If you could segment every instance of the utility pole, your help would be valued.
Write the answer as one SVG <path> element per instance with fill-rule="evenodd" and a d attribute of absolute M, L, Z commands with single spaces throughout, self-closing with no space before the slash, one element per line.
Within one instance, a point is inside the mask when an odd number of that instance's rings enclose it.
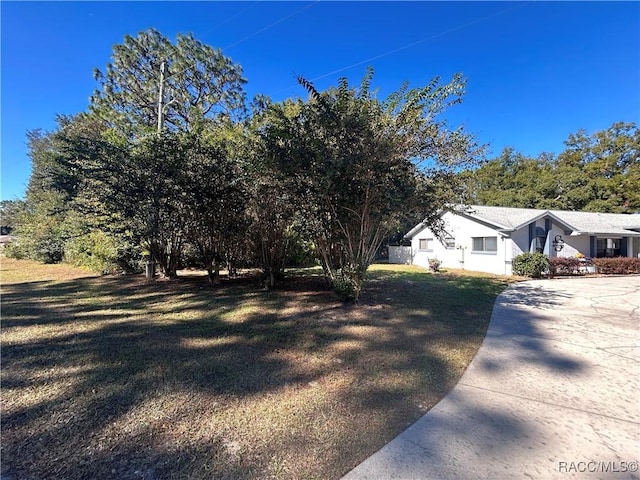
<path fill-rule="evenodd" d="M 157 134 L 159 138 L 162 130 L 164 102 L 163 101 L 164 91 L 163 93 L 164 81 L 165 63 L 164 60 L 161 64 L 160 69 L 159 90 L 158 97 L 157 120 Z M 155 276 L 155 260 L 151 252 L 145 263 L 145 276 L 148 281 L 153 279 Z"/>
<path fill-rule="evenodd" d="M 158 112 L 157 116 L 158 118 L 157 129 L 157 133 L 159 137 L 162 131 L 163 115 L 163 92 L 164 80 L 165 64 L 164 60 L 161 64 L 160 73 L 159 89 L 158 102 Z"/>

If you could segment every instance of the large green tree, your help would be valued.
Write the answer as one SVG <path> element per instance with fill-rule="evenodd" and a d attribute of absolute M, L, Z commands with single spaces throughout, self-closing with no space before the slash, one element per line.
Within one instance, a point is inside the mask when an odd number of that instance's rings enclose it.
<path fill-rule="evenodd" d="M 249 199 L 249 180 L 242 156 L 243 142 L 243 131 L 240 125 L 227 124 L 210 131 L 205 135 L 183 135 L 182 164 L 183 173 L 181 202 L 185 205 L 186 225 L 187 238 L 197 250 L 206 269 L 211 283 L 218 283 L 221 266 L 225 263 L 231 272 L 246 243 L 245 240 L 249 226 L 249 217 L 247 211 Z"/>
<path fill-rule="evenodd" d="M 341 79 L 337 87 L 319 93 L 309 81 L 299 79 L 309 92 L 309 100 L 303 103 L 297 115 L 287 115 L 283 111 L 265 130 L 265 135 L 271 139 L 271 152 L 280 169 L 289 179 L 298 204 L 302 209 L 328 280 L 349 297 L 358 298 L 366 272 L 383 240 L 398 227 L 404 217 L 420 212 L 436 211 L 447 203 L 445 192 L 459 191 L 455 170 L 475 163 L 483 149 L 477 145 L 472 136 L 460 129 L 450 130 L 440 116 L 448 107 L 461 101 L 465 83 L 458 74 L 449 83 L 441 84 L 438 77 L 424 87 L 409 90 L 406 85 L 381 102 L 370 88 L 373 72 L 370 68 L 358 88 L 350 87 L 346 79 Z M 429 218 L 436 228 L 436 216 Z"/>
<path fill-rule="evenodd" d="M 194 131 L 220 119 L 236 119 L 244 114 L 244 93 L 243 86 L 246 82 L 242 75 L 242 68 L 216 49 L 199 41 L 191 35 L 178 34 L 176 41 L 172 42 L 155 29 L 140 32 L 136 37 L 125 35 L 124 42 L 113 47 L 112 61 L 104 71 L 95 68 L 94 75 L 100 86 L 94 93 L 91 100 L 91 109 L 127 136 L 145 134 L 156 130 L 158 123 L 158 103 L 161 98 L 163 126 L 171 131 Z"/>

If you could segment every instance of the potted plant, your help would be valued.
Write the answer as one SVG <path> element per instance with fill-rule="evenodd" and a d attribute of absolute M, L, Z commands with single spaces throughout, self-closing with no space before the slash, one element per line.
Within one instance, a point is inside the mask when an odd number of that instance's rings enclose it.
<path fill-rule="evenodd" d="M 581 266 L 580 270 L 588 274 L 592 273 L 596 273 L 596 268 L 593 264 L 590 258 L 579 252 L 575 255 L 580 261 L 581 262 Z"/>

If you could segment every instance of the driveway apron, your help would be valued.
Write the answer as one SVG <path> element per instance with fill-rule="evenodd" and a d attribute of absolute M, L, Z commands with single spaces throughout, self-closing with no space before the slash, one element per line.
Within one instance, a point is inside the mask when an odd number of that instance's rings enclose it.
<path fill-rule="evenodd" d="M 638 464 L 640 457 L 640 276 L 626 276 L 528 281 L 512 285 L 497 298 L 486 337 L 477 354 L 457 385 L 434 407 L 399 436 L 345 476 L 346 480 L 369 479 L 566 479 L 570 478 L 607 479 L 640 479 Z"/>

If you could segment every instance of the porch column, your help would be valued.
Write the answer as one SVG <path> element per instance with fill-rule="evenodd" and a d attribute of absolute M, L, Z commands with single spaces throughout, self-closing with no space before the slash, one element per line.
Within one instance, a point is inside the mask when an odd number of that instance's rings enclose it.
<path fill-rule="evenodd" d="M 531 223 L 528 225 L 529 233 L 529 237 L 528 246 L 529 252 L 531 249 L 531 245 L 533 240 L 535 236 L 535 223 Z"/>

